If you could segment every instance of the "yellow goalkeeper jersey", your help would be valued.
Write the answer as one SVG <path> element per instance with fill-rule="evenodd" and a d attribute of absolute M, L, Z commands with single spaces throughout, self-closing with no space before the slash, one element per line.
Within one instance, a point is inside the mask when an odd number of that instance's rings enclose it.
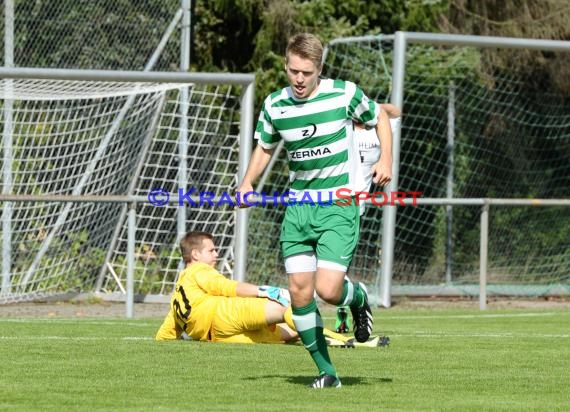
<path fill-rule="evenodd" d="M 229 297 L 236 297 L 237 282 L 226 278 L 211 266 L 203 263 L 196 262 L 189 265 L 181 272 L 171 301 L 170 310 L 168 314 L 156 335 L 157 340 L 177 339 L 184 331 L 195 340 L 210 340 L 210 331 L 215 313 L 219 304 Z"/>

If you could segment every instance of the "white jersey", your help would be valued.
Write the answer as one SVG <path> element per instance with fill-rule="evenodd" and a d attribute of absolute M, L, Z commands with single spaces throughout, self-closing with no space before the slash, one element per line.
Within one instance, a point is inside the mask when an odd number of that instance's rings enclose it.
<path fill-rule="evenodd" d="M 362 165 L 362 170 L 364 178 L 364 186 L 363 191 L 369 191 L 372 185 L 373 173 L 372 169 L 375 163 L 379 160 L 381 152 L 380 147 L 380 143 L 375 128 L 365 129 L 355 128 L 354 132 L 354 136 L 359 148 L 360 158 Z M 401 117 L 390 118 L 390 125 L 393 135 L 401 122 Z M 361 215 L 364 213 L 365 203 L 360 203 Z"/>

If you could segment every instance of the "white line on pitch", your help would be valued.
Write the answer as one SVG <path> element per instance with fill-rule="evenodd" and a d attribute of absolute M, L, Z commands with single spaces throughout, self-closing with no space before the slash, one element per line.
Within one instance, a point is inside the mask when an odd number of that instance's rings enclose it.
<path fill-rule="evenodd" d="M 566 339 L 570 338 L 570 334 L 547 334 L 525 333 L 494 333 L 490 332 L 472 333 L 438 333 L 417 331 L 419 332 L 389 334 L 391 338 L 399 337 L 406 338 L 500 338 L 523 339 L 533 338 L 556 339 Z M 152 337 L 138 336 L 116 337 L 110 337 L 94 336 L 90 337 L 56 336 L 0 336 L 0 341 L 46 341 L 50 340 L 55 341 L 59 340 L 66 341 L 150 341 L 155 339 Z"/>
<path fill-rule="evenodd" d="M 518 313 L 486 314 L 460 315 L 425 315 L 427 316 L 416 315 L 406 316 L 408 315 L 398 316 L 384 316 L 380 315 L 381 318 L 388 319 L 447 319 L 451 318 L 460 319 L 467 319 L 490 318 L 505 318 L 528 317 L 545 317 L 560 314 L 560 312 L 531 312 L 527 313 Z"/>
<path fill-rule="evenodd" d="M 477 333 L 449 333 L 445 332 L 439 333 L 435 332 L 425 332 L 417 331 L 419 332 L 390 334 L 391 337 L 409 337 L 426 338 L 424 337 L 433 338 L 448 338 L 450 337 L 467 338 L 487 337 L 492 338 L 515 338 L 519 339 L 526 338 L 570 338 L 570 334 L 550 334 L 524 333 L 511 333 L 507 332 L 503 333 L 483 332 Z"/>
<path fill-rule="evenodd" d="M 0 341 L 4 340 L 17 341 L 34 341 L 45 340 L 43 341 L 51 340 L 55 341 L 59 340 L 78 341 L 96 341 L 137 340 L 142 340 L 146 341 L 155 339 L 152 337 L 100 337 L 96 336 L 88 337 L 57 336 L 0 336 Z"/>
<path fill-rule="evenodd" d="M 528 317 L 545 317 L 563 314 L 560 312 L 531 312 L 527 313 L 519 313 L 487 314 L 459 315 L 390 315 L 378 314 L 374 318 L 389 320 L 418 319 L 468 319 L 491 318 L 505 318 Z M 337 317 L 323 317 L 324 320 L 333 320 Z"/>
<path fill-rule="evenodd" d="M 377 314 L 378 319 L 394 320 L 411 319 L 467 319 L 490 318 L 506 318 L 529 317 L 545 317 L 557 315 L 561 315 L 561 312 L 528 312 L 526 313 L 498 313 L 492 314 L 488 313 L 459 315 L 386 315 L 382 313 Z M 38 322 L 42 323 L 51 322 L 59 323 L 61 322 L 85 324 L 86 323 L 104 325 L 114 325 L 118 324 L 132 326 L 151 326 L 155 323 L 140 322 L 129 320 L 128 321 L 123 318 L 100 320 L 96 318 L 60 318 L 56 317 L 44 318 L 0 318 L 0 323 L 6 322 L 17 323 L 34 323 Z M 323 316 L 322 320 L 335 320 L 336 316 Z"/>
<path fill-rule="evenodd" d="M 0 318 L 0 323 L 72 323 L 83 324 L 87 323 L 95 325 L 110 325 L 133 326 L 140 326 L 144 327 L 153 326 L 155 323 L 127 321 L 123 319 L 109 320 L 99 320 L 91 318 L 81 318 L 77 319 L 63 318 Z"/>

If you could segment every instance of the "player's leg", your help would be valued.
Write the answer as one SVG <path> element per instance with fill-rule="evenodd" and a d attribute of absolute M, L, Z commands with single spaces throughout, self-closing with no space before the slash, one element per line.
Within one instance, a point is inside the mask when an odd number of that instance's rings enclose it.
<path fill-rule="evenodd" d="M 211 332 L 219 338 L 242 334 L 246 332 L 263 329 L 268 327 L 266 310 L 269 300 L 260 298 L 252 298 L 232 297 L 230 298 L 220 299 L 216 307 L 216 311 L 212 321 Z M 283 317 L 281 314 L 279 322 L 283 322 Z M 280 306 L 277 302 L 272 302 L 276 305 Z M 284 312 L 284 307 L 281 311 Z"/>
<path fill-rule="evenodd" d="M 272 326 L 276 326 L 278 331 L 280 332 L 280 340 L 287 342 L 297 340 L 299 336 L 296 330 L 292 315 L 292 306 L 290 305 L 286 307 L 272 300 L 267 299 L 267 302 L 265 306 L 265 312 L 267 325 Z"/>
<path fill-rule="evenodd" d="M 286 322 L 285 315 L 289 307 L 285 307 L 279 303 L 275 301 L 268 299 L 264 299 L 267 301 L 264 309 L 265 317 L 267 325 L 272 325 L 284 322 Z"/>
<path fill-rule="evenodd" d="M 345 272 L 341 270 L 329 269 L 328 267 L 332 266 L 331 262 L 325 261 L 319 261 L 319 267 L 317 271 L 315 286 L 318 295 L 328 303 L 339 306 L 349 306 L 353 315 L 354 320 L 354 331 L 355 337 L 358 342 L 364 342 L 368 340 L 372 331 L 373 321 L 372 314 L 368 302 L 367 293 L 364 285 L 360 283 L 355 285 L 349 278 L 345 276 Z"/>
<path fill-rule="evenodd" d="M 230 337 L 243 334 L 253 338 L 256 343 L 294 340 L 297 336 L 296 332 L 284 322 L 294 327 L 291 317 L 291 307 L 285 307 L 274 301 L 263 298 L 246 298 L 236 297 L 221 300 L 218 304 L 212 323 L 211 331 L 218 341 L 225 340 Z"/>
<path fill-rule="evenodd" d="M 212 334 L 212 342 L 248 344 L 259 343 L 280 343 L 293 342 L 297 340 L 298 336 L 296 332 L 283 323 L 264 327 L 261 329 L 243 332 L 243 333 L 232 335 L 222 335 L 218 336 L 214 331 Z"/>
<path fill-rule="evenodd" d="M 243 298 L 237 297 L 223 299 L 219 302 L 212 322 L 211 333 L 212 341 L 236 343 L 265 343 L 289 341 L 297 339 L 297 333 L 283 322 L 289 321 L 292 326 L 291 309 L 271 300 L 262 298 Z"/>
<path fill-rule="evenodd" d="M 245 333 L 232 335 L 225 335 L 217 336 L 213 331 L 211 334 L 211 342 L 221 343 L 244 344 L 264 343 L 262 342 L 256 342 L 253 338 L 249 336 Z"/>
<path fill-rule="evenodd" d="M 331 378 L 326 382 L 327 386 L 331 386 L 331 382 L 340 384 L 335 367 L 332 365 L 323 333 L 323 322 L 314 295 L 314 279 L 316 268 L 316 258 L 314 250 L 318 236 L 311 222 L 314 218 L 315 206 L 307 204 L 288 207 L 282 225 L 280 240 L 289 282 L 289 291 L 291 296 L 292 318 L 296 329 L 302 342 L 319 370 L 319 376 L 316 380 L 321 380 L 324 375 Z"/>
<path fill-rule="evenodd" d="M 321 214 L 323 232 L 317 245 L 318 266 L 315 287 L 320 297 L 328 303 L 339 306 L 349 306 L 354 319 L 354 333 L 357 341 L 364 342 L 368 339 L 372 331 L 373 319 L 368 300 L 367 291 L 363 283 L 354 283 L 345 275 L 357 245 L 359 234 L 360 210 L 355 204 L 342 206 L 331 206 L 328 211 Z"/>
<path fill-rule="evenodd" d="M 304 346 L 307 350 L 315 363 L 319 371 L 319 375 L 329 375 L 337 378 L 337 372 L 331 361 L 328 351 L 327 345 L 323 333 L 323 321 L 314 296 L 314 290 L 313 286 L 314 272 L 309 271 L 293 273 L 289 272 L 293 268 L 302 268 L 307 266 L 306 256 L 299 255 L 289 257 L 285 259 L 289 280 L 289 290 L 291 294 L 292 306 L 292 317 L 295 328 Z M 312 258 L 310 265 L 314 267 L 316 259 Z"/>
<path fill-rule="evenodd" d="M 303 268 L 307 269 L 315 267 L 315 261 L 314 256 L 307 260 L 307 255 L 295 255 L 285 259 L 286 267 L 288 271 L 289 283 L 289 290 L 291 294 L 292 304 L 292 316 L 295 328 L 305 348 L 306 348 L 318 369 L 320 375 L 314 380 L 319 382 L 324 379 L 329 379 L 325 382 L 326 386 L 340 384 L 338 378 L 336 369 L 333 365 L 329 355 L 326 340 L 323 333 L 323 321 L 315 299 L 313 286 L 314 272 L 308 271 L 295 273 L 291 273 L 292 268 Z"/>
<path fill-rule="evenodd" d="M 348 342 L 352 339 L 350 336 L 344 335 L 340 333 L 335 332 L 327 328 L 323 328 L 323 332 L 326 338 L 327 337 L 344 342 Z"/>
<path fill-rule="evenodd" d="M 281 323 L 276 325 L 278 331 L 279 331 L 281 338 L 282 341 L 287 342 L 293 342 L 299 340 L 299 335 L 297 332 L 295 328 L 291 328 L 288 324 L 284 323 Z"/>

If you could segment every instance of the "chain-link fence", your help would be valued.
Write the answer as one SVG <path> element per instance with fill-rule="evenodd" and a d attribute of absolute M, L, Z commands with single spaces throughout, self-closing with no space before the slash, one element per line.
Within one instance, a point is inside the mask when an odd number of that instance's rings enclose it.
<path fill-rule="evenodd" d="M 180 0 L 149 0 L 143 1 L 121 0 L 60 0 L 56 1 L 36 0 L 5 0 L 2 9 L 3 17 L 0 21 L 0 32 L 5 35 L 6 19 L 10 19 L 3 8 L 10 9 L 9 4 L 13 5 L 13 35 L 12 46 L 0 42 L 0 65 L 6 65 L 5 56 L 6 47 L 13 48 L 13 65 L 17 67 L 29 67 L 82 69 L 142 70 L 150 59 L 174 19 L 179 18 Z M 175 30 L 167 40 L 164 48 L 153 69 L 158 70 L 175 70 L 179 69 L 180 53 L 180 30 Z"/>

